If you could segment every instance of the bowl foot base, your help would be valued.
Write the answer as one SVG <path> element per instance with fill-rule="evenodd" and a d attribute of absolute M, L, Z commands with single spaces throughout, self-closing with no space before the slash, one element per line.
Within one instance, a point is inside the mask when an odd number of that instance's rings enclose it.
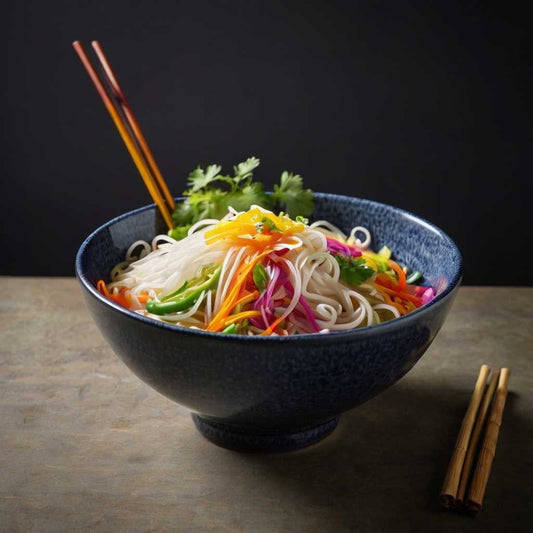
<path fill-rule="evenodd" d="M 253 452 L 282 452 L 294 450 L 305 447 L 318 442 L 328 436 L 336 427 L 340 417 L 338 416 L 329 421 L 307 429 L 291 433 L 273 433 L 267 434 L 255 433 L 244 428 L 237 428 L 204 418 L 192 412 L 192 418 L 196 427 L 201 434 L 213 443 L 222 447 L 238 451 Z"/>

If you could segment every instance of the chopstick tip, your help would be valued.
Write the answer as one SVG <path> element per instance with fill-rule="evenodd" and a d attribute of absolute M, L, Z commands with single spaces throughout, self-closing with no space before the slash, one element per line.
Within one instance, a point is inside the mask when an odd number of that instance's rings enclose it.
<path fill-rule="evenodd" d="M 454 507 L 455 500 L 454 496 L 448 493 L 442 493 L 439 498 L 442 506 L 445 508 L 450 509 Z"/>
<path fill-rule="evenodd" d="M 467 503 L 466 501 L 466 505 L 465 509 L 468 513 L 469 514 L 473 516 L 477 515 L 481 510 L 482 509 L 482 505 L 478 502 L 470 500 L 469 499 Z"/>

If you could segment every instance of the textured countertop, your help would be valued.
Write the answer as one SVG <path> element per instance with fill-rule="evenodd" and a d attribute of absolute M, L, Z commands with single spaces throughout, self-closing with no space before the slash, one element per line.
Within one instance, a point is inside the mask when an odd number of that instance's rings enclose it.
<path fill-rule="evenodd" d="M 369 402 L 344 414 L 336 431 L 320 444 L 287 454 L 243 454 L 216 447 L 196 432 L 188 410 L 167 400 L 136 378 L 109 348 L 89 316 L 74 278 L 1 278 L 0 423 L 0 531 L 263 531 L 267 532 L 328 531 L 407 531 L 450 532 L 523 531 L 532 523 L 529 509 L 532 499 L 533 357 L 532 288 L 461 288 L 447 322 L 422 360 L 397 384 Z M 438 496 L 466 407 L 481 364 L 511 368 L 510 390 L 492 472 L 481 513 L 475 519 L 440 509 Z"/>

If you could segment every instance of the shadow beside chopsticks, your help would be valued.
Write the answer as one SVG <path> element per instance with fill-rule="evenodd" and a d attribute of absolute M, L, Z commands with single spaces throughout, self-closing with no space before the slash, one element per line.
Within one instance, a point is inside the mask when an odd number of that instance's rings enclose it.
<path fill-rule="evenodd" d="M 469 396 L 471 391 L 452 389 L 434 384 L 430 386 L 411 380 L 402 382 L 365 404 L 343 415 L 336 431 L 323 442 L 303 450 L 286 454 L 259 454 L 239 455 L 241 461 L 252 466 L 259 477 L 266 497 L 275 496 L 287 509 L 304 506 L 313 509 L 313 526 L 330 532 L 370 527 L 374 530 L 395 531 L 427 530 L 429 519 L 432 531 L 467 528 L 471 531 L 495 531 L 500 527 L 518 526 L 525 522 L 528 497 L 525 483 L 526 469 L 531 466 L 525 441 L 519 450 L 515 448 L 519 433 L 531 429 L 531 422 L 514 417 L 514 407 L 519 398 L 510 392 L 492 476 L 487 490 L 485 509 L 474 521 L 454 513 L 448 513 L 440 507 L 438 497 Z"/>

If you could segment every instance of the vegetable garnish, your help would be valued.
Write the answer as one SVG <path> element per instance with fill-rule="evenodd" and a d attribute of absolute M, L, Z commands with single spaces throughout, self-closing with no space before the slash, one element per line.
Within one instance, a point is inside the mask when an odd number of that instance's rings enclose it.
<path fill-rule="evenodd" d="M 314 206 L 313 192 L 309 189 L 304 189 L 302 177 L 286 171 L 282 173 L 280 185 L 274 185 L 274 193 L 267 195 L 261 182 L 253 181 L 253 172 L 260 162 L 258 158 L 252 157 L 235 166 L 233 176 L 219 174 L 223 168 L 219 165 L 210 165 L 205 170 L 200 167 L 196 168 L 189 174 L 188 181 L 190 187 L 184 193 L 186 200 L 178 204 L 171 217 L 176 227 L 167 234 L 177 240 L 185 238 L 189 229 L 197 222 L 204 219 L 220 219 L 226 215 L 229 207 L 239 211 L 247 211 L 253 204 L 268 209 L 276 207 L 285 212 L 292 217 L 308 217 L 313 212 Z M 269 232 L 276 231 L 275 227 L 268 227 Z M 266 224 L 271 224 L 267 219 Z"/>
<path fill-rule="evenodd" d="M 383 247 L 376 253 L 369 248 L 371 234 L 364 228 L 356 227 L 349 238 L 325 220 L 311 223 L 302 216 L 292 217 L 254 205 L 242 212 L 229 211 L 221 221 L 209 220 L 196 225 L 185 239 L 178 241 L 166 236 L 154 238 L 154 250 L 140 259 L 130 260 L 113 268 L 112 283 L 98 282 L 97 289 L 105 296 L 125 307 L 156 320 L 218 333 L 242 335 L 288 335 L 342 331 L 375 324 L 396 318 L 411 312 L 432 300 L 436 294 L 431 287 L 413 285 L 410 280 L 421 275 L 394 260 L 391 249 Z M 209 168 L 199 172 L 190 185 L 198 193 L 219 177 L 220 168 Z M 245 183 L 251 176 L 252 164 L 241 164 L 236 167 L 236 183 Z M 355 238 L 356 230 L 365 236 L 363 242 Z M 149 245 L 134 243 L 131 248 L 141 247 L 144 251 Z"/>
<path fill-rule="evenodd" d="M 304 223 L 292 221 L 290 217 L 282 214 L 278 215 L 261 209 L 256 206 L 228 221 L 222 221 L 214 227 L 206 231 L 205 240 L 208 245 L 223 240 L 229 244 L 236 245 L 249 246 L 261 250 L 278 243 L 287 242 L 292 235 L 303 231 L 305 227 Z"/>
<path fill-rule="evenodd" d="M 254 268 L 253 273 L 253 278 L 254 282 L 258 289 L 260 293 L 264 291 L 267 285 L 268 277 L 264 268 L 259 262 Z"/>
<path fill-rule="evenodd" d="M 375 270 L 367 266 L 365 259 L 358 257 L 344 256 L 336 253 L 335 258 L 339 264 L 340 268 L 340 278 L 351 286 L 355 286 L 359 285 L 375 274 Z"/>
<path fill-rule="evenodd" d="M 237 325 L 238 324 L 234 323 L 225 328 L 221 333 L 226 334 L 236 334 L 237 332 Z"/>
<path fill-rule="evenodd" d="M 163 298 L 159 301 L 149 300 L 146 304 L 146 310 L 150 313 L 158 315 L 164 315 L 184 311 L 188 309 L 197 302 L 204 292 L 215 288 L 219 278 L 221 270 L 221 266 L 213 266 L 209 265 L 202 268 L 199 276 L 189 281 L 187 281 L 175 292 Z"/>
<path fill-rule="evenodd" d="M 355 247 L 355 246 L 344 243 L 334 238 L 330 237 L 326 237 L 327 245 L 327 249 L 330 253 L 335 254 L 341 254 L 345 256 L 358 257 L 362 256 L 362 252 Z"/>
<path fill-rule="evenodd" d="M 229 324 L 227 324 L 229 313 L 236 307 L 241 290 L 247 279 L 247 277 L 253 270 L 258 261 L 270 251 L 268 251 L 248 257 L 246 261 L 240 265 L 231 283 L 229 294 L 225 299 L 219 311 L 213 319 L 209 323 L 205 329 L 208 331 L 219 331 Z M 253 316 L 257 316 L 257 312 L 253 312 Z"/>

